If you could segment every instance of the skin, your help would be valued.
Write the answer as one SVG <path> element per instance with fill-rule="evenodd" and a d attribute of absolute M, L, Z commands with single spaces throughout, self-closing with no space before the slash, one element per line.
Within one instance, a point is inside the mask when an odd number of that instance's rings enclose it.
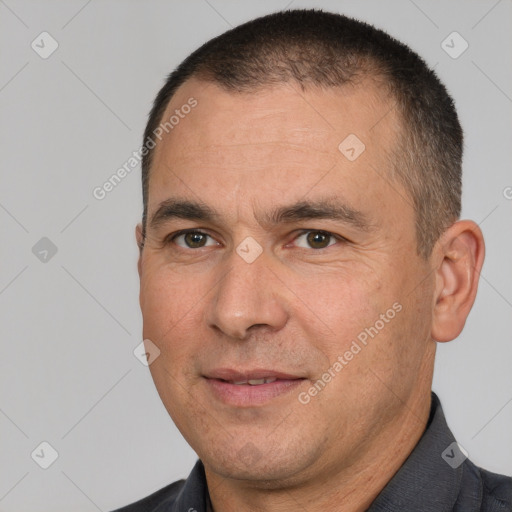
<path fill-rule="evenodd" d="M 369 82 L 356 87 L 301 91 L 297 85 L 285 84 L 247 94 L 227 92 L 217 86 L 190 79 L 175 93 L 164 119 L 193 96 L 199 104 L 156 147 L 149 186 L 148 220 L 152 218 L 161 202 L 170 198 L 201 202 L 219 214 L 211 221 L 171 218 L 155 226 L 148 225 L 143 249 L 141 225 L 135 229 L 139 245 L 140 303 L 143 316 L 143 335 L 162 350 L 150 369 L 161 399 L 180 431 L 204 463 L 211 500 L 215 511 L 365 511 L 415 447 L 427 424 L 436 341 L 448 341 L 459 335 L 474 300 L 484 253 L 482 234 L 472 221 L 457 221 L 443 233 L 428 260 L 418 257 L 413 203 L 401 185 L 389 179 L 390 159 L 387 152 L 395 143 L 400 124 L 391 102 Z M 260 406 L 236 407 L 221 403 L 213 394 L 203 375 L 217 367 L 275 369 L 305 378 L 296 389 Z M 327 198 L 361 213 L 367 228 L 329 217 L 272 223 L 264 216 L 276 208 L 300 201 L 320 201 Z M 402 308 L 307 405 L 298 400 L 299 393 L 308 391 L 366 327 L 373 326 L 396 303 Z M 356 134 L 367 148 L 355 161 L 349 161 L 337 148 L 348 134 Z M 235 250 L 246 237 L 252 237 L 264 250 L 254 262 L 248 264 Z M 206 234 L 206 246 L 189 248 L 184 237 L 169 237 L 182 229 L 196 229 Z M 326 246 L 310 244 L 304 230 L 330 232 Z"/>

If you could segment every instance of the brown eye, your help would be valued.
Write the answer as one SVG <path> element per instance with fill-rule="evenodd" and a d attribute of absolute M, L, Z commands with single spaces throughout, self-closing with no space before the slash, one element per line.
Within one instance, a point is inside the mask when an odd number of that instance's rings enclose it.
<path fill-rule="evenodd" d="M 308 242 L 312 248 L 323 248 L 328 246 L 331 238 L 331 236 L 327 234 L 319 232 L 310 232 L 307 237 Z"/>
<path fill-rule="evenodd" d="M 331 233 L 320 231 L 308 231 L 303 233 L 296 238 L 295 242 L 298 246 L 303 248 L 322 249 L 327 247 L 335 243 L 335 236 Z"/>
<path fill-rule="evenodd" d="M 206 242 L 206 237 L 204 234 L 196 232 L 191 232 L 193 233 L 187 233 L 184 237 L 185 242 L 190 248 L 194 248 L 203 247 Z"/>
<path fill-rule="evenodd" d="M 172 237 L 172 242 L 181 247 L 187 249 L 196 249 L 211 245 L 216 245 L 215 241 L 208 235 L 199 231 L 191 231 L 179 233 Z"/>

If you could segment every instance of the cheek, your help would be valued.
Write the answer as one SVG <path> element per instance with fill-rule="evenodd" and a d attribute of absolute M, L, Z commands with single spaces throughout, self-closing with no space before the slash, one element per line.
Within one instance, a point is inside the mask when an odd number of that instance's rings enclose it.
<path fill-rule="evenodd" d="M 343 271 L 339 269 L 330 276 L 302 279 L 300 283 L 300 295 L 304 302 L 295 310 L 294 317 L 301 323 L 300 328 L 305 333 L 310 345 L 310 349 L 314 348 L 322 355 L 315 360 L 322 363 L 315 365 L 316 379 L 329 382 L 327 391 L 319 393 L 315 399 L 327 408 L 333 399 L 356 411 L 363 402 L 377 406 L 382 393 L 387 394 L 392 387 L 405 388 L 410 386 L 411 376 L 417 375 L 422 349 L 421 344 L 415 343 L 415 328 L 421 328 L 416 317 L 418 305 L 408 294 L 411 288 L 400 278 L 399 269 L 380 272 L 367 266 L 360 265 Z"/>
<path fill-rule="evenodd" d="M 201 325 L 200 319 L 204 301 L 208 299 L 208 289 L 203 276 L 187 275 L 183 276 L 169 269 L 148 266 L 141 280 L 141 309 L 143 317 L 143 336 L 152 340 L 160 349 L 165 357 L 172 350 L 173 361 L 181 359 L 186 350 L 194 350 L 193 343 L 200 343 L 199 336 L 195 336 Z M 181 338 L 184 331 L 189 333 L 186 343 L 173 341 Z"/>
<path fill-rule="evenodd" d="M 394 300 L 384 292 L 384 287 L 382 281 L 376 273 L 365 266 L 358 268 L 337 269 L 329 274 L 297 278 L 293 289 L 298 291 L 295 311 L 292 315 L 301 325 L 311 342 L 320 345 L 324 353 L 332 359 L 343 353 L 360 332 L 371 325 L 379 318 L 379 314 L 384 312 L 393 305 Z"/>
<path fill-rule="evenodd" d="M 164 405 L 180 430 L 182 430 L 183 415 L 185 411 L 195 417 L 196 403 L 197 399 L 193 397 L 191 386 L 195 381 L 193 359 L 203 351 L 206 338 L 203 334 L 203 326 L 200 321 L 201 309 L 208 298 L 206 287 L 203 281 L 189 274 L 184 276 L 162 266 L 148 265 L 141 283 L 141 307 L 143 318 L 143 337 L 152 341 L 160 350 L 159 356 L 149 367 L 153 380 Z"/>

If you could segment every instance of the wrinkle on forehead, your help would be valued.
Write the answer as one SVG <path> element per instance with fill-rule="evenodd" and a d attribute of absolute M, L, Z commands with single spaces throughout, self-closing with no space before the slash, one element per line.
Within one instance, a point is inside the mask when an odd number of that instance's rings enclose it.
<path fill-rule="evenodd" d="M 150 186 L 150 197 L 161 196 L 163 191 L 175 187 L 175 178 L 184 183 L 189 192 L 214 193 L 216 201 L 232 205 L 232 213 L 239 219 L 246 213 L 248 199 L 258 196 L 258 202 L 263 199 L 299 199 L 312 188 L 329 182 L 343 187 L 350 186 L 354 197 L 367 195 L 377 187 L 382 191 L 386 180 L 385 174 L 390 167 L 389 151 L 393 146 L 398 130 L 396 123 L 397 113 L 379 90 L 367 88 L 335 88 L 306 91 L 303 95 L 285 85 L 253 93 L 231 93 L 213 85 L 205 86 L 195 81 L 191 81 L 178 90 L 169 107 L 170 113 L 193 96 L 198 101 L 197 106 L 157 145 Z M 356 134 L 366 145 L 365 153 L 354 162 L 349 162 L 338 149 L 340 142 L 351 133 Z M 382 195 L 374 197 L 376 204 L 382 203 Z"/>
<path fill-rule="evenodd" d="M 377 124 L 395 123 L 392 100 L 371 81 L 356 88 L 346 85 L 336 88 L 312 88 L 303 93 L 287 83 L 250 93 L 228 92 L 214 84 L 206 84 L 192 79 L 180 87 L 171 101 L 164 118 L 182 105 L 192 96 L 197 99 L 197 107 L 166 137 L 171 141 L 179 133 L 180 144 L 174 149 L 179 153 L 181 149 L 193 150 L 217 145 L 232 146 L 256 143 L 274 143 L 303 144 L 319 150 L 328 143 L 328 152 L 334 145 L 327 142 L 332 139 L 337 140 L 346 134 L 336 132 L 341 119 L 345 125 L 353 127 L 352 132 L 365 132 Z M 372 133 L 372 138 L 379 134 Z"/>
<path fill-rule="evenodd" d="M 172 153 L 172 168 L 183 168 L 204 166 L 237 170 L 241 170 L 241 165 L 245 166 L 243 170 L 261 169 L 265 158 L 272 160 L 273 155 L 286 156 L 288 167 L 308 167 L 311 162 L 319 157 L 329 160 L 330 165 L 334 165 L 339 156 L 336 151 L 315 148 L 314 145 L 302 144 L 291 144 L 285 141 L 267 141 L 269 142 L 246 144 L 217 144 L 206 147 L 185 149 L 177 153 Z"/>

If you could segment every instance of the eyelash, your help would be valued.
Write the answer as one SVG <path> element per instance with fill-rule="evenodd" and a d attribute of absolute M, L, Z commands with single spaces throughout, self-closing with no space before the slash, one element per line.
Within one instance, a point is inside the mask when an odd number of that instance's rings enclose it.
<path fill-rule="evenodd" d="M 171 234 L 166 237 L 164 241 L 164 245 L 168 245 L 172 243 L 180 236 L 188 234 L 197 234 L 204 235 L 213 239 L 213 237 L 207 233 L 196 229 L 186 229 Z M 341 236 L 328 231 L 322 230 L 318 230 L 311 229 L 307 230 L 301 230 L 293 240 L 294 241 L 300 237 L 306 234 L 311 233 L 315 233 L 325 235 L 343 243 L 349 242 L 349 240 Z M 327 246 L 319 249 L 309 248 L 314 251 L 318 252 L 329 247 L 335 244 L 330 244 Z M 190 247 L 186 249 L 192 250 L 196 249 Z M 182 249 L 186 248 L 180 247 Z"/>

